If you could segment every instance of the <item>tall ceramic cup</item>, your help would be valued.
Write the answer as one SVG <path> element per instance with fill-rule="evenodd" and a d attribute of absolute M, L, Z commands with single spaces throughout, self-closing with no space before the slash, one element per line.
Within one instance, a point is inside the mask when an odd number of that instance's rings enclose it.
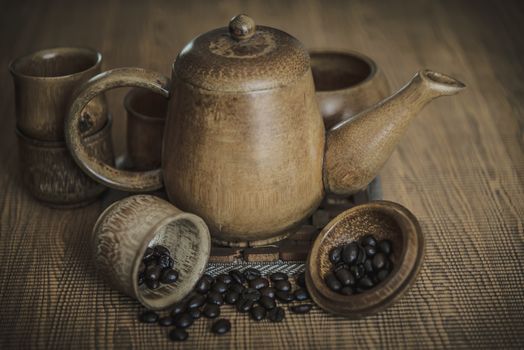
<path fill-rule="evenodd" d="M 129 165 L 132 169 L 139 170 L 149 170 L 159 168 L 161 164 L 162 140 L 167 111 L 168 101 L 165 97 L 149 90 L 134 88 L 126 96 L 124 100 L 124 104 L 127 114 L 127 153 Z"/>
<path fill-rule="evenodd" d="M 352 116 L 370 107 L 390 95 L 390 88 L 382 71 L 372 59 L 360 53 L 352 51 L 315 51 L 310 53 L 311 65 L 315 87 L 316 98 L 327 129 Z"/>
<path fill-rule="evenodd" d="M 101 71 L 102 54 L 91 49 L 78 47 L 57 47 L 34 52 L 16 59 L 10 63 L 9 68 L 14 80 L 17 123 L 17 129 L 27 137 L 42 141 L 64 141 L 64 120 L 67 114 L 71 95 L 74 89 Z M 83 136 L 90 136 L 102 129 L 107 124 L 107 107 L 105 98 L 102 93 L 88 103 L 82 112 L 82 116 L 78 125 Z"/>

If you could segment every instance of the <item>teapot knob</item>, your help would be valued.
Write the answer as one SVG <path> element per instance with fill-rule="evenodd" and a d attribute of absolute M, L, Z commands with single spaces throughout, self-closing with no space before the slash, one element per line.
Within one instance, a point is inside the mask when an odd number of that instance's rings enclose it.
<path fill-rule="evenodd" d="M 255 33 L 256 27 L 254 20 L 250 17 L 244 14 L 240 14 L 232 18 L 229 23 L 229 31 L 232 37 L 237 41 L 244 40 L 248 39 Z"/>

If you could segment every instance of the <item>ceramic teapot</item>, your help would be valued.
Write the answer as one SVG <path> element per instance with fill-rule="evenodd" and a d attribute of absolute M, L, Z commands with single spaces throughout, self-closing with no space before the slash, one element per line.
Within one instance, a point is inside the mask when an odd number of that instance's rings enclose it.
<path fill-rule="evenodd" d="M 230 21 L 229 26 L 213 30 L 194 39 L 180 52 L 173 65 L 171 81 L 158 73 L 136 68 L 122 68 L 103 73 L 93 78 L 76 91 L 66 124 L 66 140 L 74 158 L 87 174 L 109 187 L 127 191 L 144 192 L 157 189 L 164 185 L 170 201 L 183 210 L 197 214 L 205 220 L 215 241 L 226 245 L 265 244 L 282 239 L 315 210 L 326 192 L 347 195 L 364 188 L 376 175 L 390 155 L 412 116 L 431 100 L 442 95 L 451 95 L 465 87 L 462 83 L 446 75 L 426 70 L 420 72 L 397 93 L 351 119 L 334 126 L 326 133 L 316 100 L 308 52 L 298 40 L 286 33 L 270 27 L 256 25 L 250 17 L 241 14 Z M 162 169 L 140 172 L 119 170 L 90 155 L 82 141 L 77 127 L 82 109 L 91 99 L 105 90 L 121 86 L 147 87 L 169 99 L 166 125 L 163 138 Z"/>

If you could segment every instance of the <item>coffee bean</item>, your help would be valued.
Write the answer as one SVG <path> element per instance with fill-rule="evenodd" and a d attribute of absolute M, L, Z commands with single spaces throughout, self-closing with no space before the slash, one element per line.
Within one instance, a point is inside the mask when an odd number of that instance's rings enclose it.
<path fill-rule="evenodd" d="M 330 289 L 334 291 L 338 291 L 342 288 L 342 284 L 340 282 L 332 272 L 328 272 L 325 277 L 324 279 L 327 285 Z"/>
<path fill-rule="evenodd" d="M 147 310 L 140 315 L 140 321 L 144 323 L 155 323 L 158 321 L 159 317 L 157 313 L 153 311 Z"/>
<path fill-rule="evenodd" d="M 149 247 L 148 248 L 147 247 L 143 256 L 143 261 L 147 266 L 148 262 L 155 261 L 157 257 L 157 256 L 153 248 Z"/>
<path fill-rule="evenodd" d="M 145 274 L 143 273 L 141 274 L 139 274 L 138 277 L 138 284 L 139 286 L 143 284 L 144 284 L 145 280 Z"/>
<path fill-rule="evenodd" d="M 175 316 L 182 313 L 186 310 L 187 306 L 188 305 L 184 302 L 179 302 L 173 306 L 173 308 L 171 311 L 171 316 Z"/>
<path fill-rule="evenodd" d="M 261 272 L 258 270 L 254 268 L 248 268 L 242 272 L 245 278 L 249 281 L 250 281 L 261 276 Z"/>
<path fill-rule="evenodd" d="M 365 249 L 361 246 L 359 246 L 359 253 L 357 259 L 356 264 L 363 264 L 367 257 L 367 255 Z"/>
<path fill-rule="evenodd" d="M 246 280 L 244 276 L 240 271 L 236 270 L 233 270 L 229 271 L 229 274 L 232 278 L 235 281 L 239 284 L 241 285 L 246 282 Z"/>
<path fill-rule="evenodd" d="M 173 341 L 184 341 L 188 338 L 188 334 L 186 330 L 185 332 L 185 329 L 180 328 L 176 328 L 169 332 L 169 338 Z"/>
<path fill-rule="evenodd" d="M 146 268 L 145 276 L 146 280 L 157 281 L 159 280 L 162 270 L 163 269 L 159 266 L 155 265 L 151 265 Z"/>
<path fill-rule="evenodd" d="M 227 291 L 228 287 L 224 282 L 218 280 L 217 279 L 213 285 L 212 285 L 211 289 L 219 293 L 223 293 Z"/>
<path fill-rule="evenodd" d="M 160 287 L 160 282 L 157 280 L 152 280 L 146 279 L 145 282 L 146 285 L 149 289 L 154 290 Z"/>
<path fill-rule="evenodd" d="M 360 241 L 360 242 L 362 246 L 371 246 L 375 247 L 377 244 L 377 242 L 375 238 L 371 235 L 367 235 L 363 237 L 362 237 Z"/>
<path fill-rule="evenodd" d="M 349 286 L 345 286 L 347 287 L 344 287 L 338 292 L 344 295 L 350 295 L 354 294 L 354 292 L 353 287 Z"/>
<path fill-rule="evenodd" d="M 383 252 L 379 253 L 378 253 L 374 256 L 372 261 L 374 269 L 379 270 L 385 267 L 387 259 Z"/>
<path fill-rule="evenodd" d="M 294 299 L 298 301 L 303 301 L 309 299 L 309 294 L 307 290 L 302 288 L 298 288 L 300 289 L 295 290 L 294 295 Z"/>
<path fill-rule="evenodd" d="M 198 308 L 194 308 L 196 309 L 190 309 L 188 312 L 190 315 L 194 320 L 199 319 L 202 315 L 202 313 L 200 309 Z"/>
<path fill-rule="evenodd" d="M 175 317 L 174 324 L 177 328 L 185 328 L 189 327 L 193 324 L 194 320 L 192 316 L 188 313 L 183 313 L 181 314 L 180 314 Z"/>
<path fill-rule="evenodd" d="M 354 290 L 354 294 L 358 294 L 366 291 L 366 289 L 362 288 L 357 286 Z"/>
<path fill-rule="evenodd" d="M 262 296 L 258 302 L 260 306 L 261 306 L 267 310 L 270 310 L 277 306 L 276 305 L 275 300 L 266 296 Z"/>
<path fill-rule="evenodd" d="M 338 262 L 340 263 L 337 263 L 333 269 L 334 273 L 335 272 L 341 269 L 349 269 L 350 267 L 349 265 L 342 261 Z"/>
<path fill-rule="evenodd" d="M 241 294 L 241 296 L 242 298 L 250 300 L 254 302 L 258 301 L 260 299 L 261 295 L 260 291 L 256 289 L 252 288 L 248 288 L 244 290 L 243 290 Z"/>
<path fill-rule="evenodd" d="M 174 261 L 170 256 L 166 255 L 161 255 L 158 259 L 157 265 L 164 269 L 167 268 L 172 268 L 174 265 Z"/>
<path fill-rule="evenodd" d="M 373 264 L 371 259 L 366 259 L 363 264 L 365 272 L 368 274 L 372 274 L 374 271 Z"/>
<path fill-rule="evenodd" d="M 241 297 L 238 301 L 237 300 L 236 307 L 237 311 L 243 313 L 247 312 L 251 309 L 254 304 L 254 301 L 252 300 Z"/>
<path fill-rule="evenodd" d="M 233 282 L 229 284 L 228 287 L 229 290 L 238 293 L 240 293 L 246 288 L 242 285 L 237 283 L 237 282 Z"/>
<path fill-rule="evenodd" d="M 301 287 L 304 288 L 306 288 L 305 275 L 305 273 L 303 272 L 297 276 L 296 279 L 296 284 Z"/>
<path fill-rule="evenodd" d="M 159 256 L 166 255 L 166 256 L 170 256 L 171 254 L 168 248 L 162 245 L 157 245 L 153 247 L 154 252 Z"/>
<path fill-rule="evenodd" d="M 194 288 L 195 291 L 199 293 L 204 294 L 208 292 L 210 290 L 213 279 L 211 276 L 207 275 L 203 275 L 198 281 Z"/>
<path fill-rule="evenodd" d="M 220 319 L 216 321 L 213 324 L 211 329 L 213 333 L 221 335 L 226 333 L 230 331 L 231 327 L 231 324 L 229 320 L 225 319 Z"/>
<path fill-rule="evenodd" d="M 250 311 L 251 318 L 256 321 L 259 321 L 265 318 L 266 314 L 266 309 L 261 306 L 254 306 Z"/>
<path fill-rule="evenodd" d="M 372 281 L 368 276 L 364 277 L 358 281 L 358 285 L 360 288 L 367 289 L 372 288 L 374 285 Z"/>
<path fill-rule="evenodd" d="M 350 267 L 350 271 L 357 280 L 362 278 L 365 274 L 365 270 L 363 265 L 353 265 Z"/>
<path fill-rule="evenodd" d="M 285 317 L 285 310 L 281 307 L 275 307 L 274 309 L 270 310 L 267 314 L 269 320 L 273 322 L 281 322 Z"/>
<path fill-rule="evenodd" d="M 259 289 L 264 288 L 269 286 L 269 283 L 267 279 L 261 277 L 251 280 L 249 283 L 250 288 Z"/>
<path fill-rule="evenodd" d="M 377 252 L 377 248 L 373 246 L 368 245 L 364 247 L 365 253 L 366 251 L 366 256 L 369 258 L 373 257 Z"/>
<path fill-rule="evenodd" d="M 353 275 L 349 270 L 345 269 L 341 269 L 335 272 L 336 279 L 337 278 L 340 282 L 343 286 L 354 285 L 356 281 L 354 276 Z"/>
<path fill-rule="evenodd" d="M 350 264 L 350 265 L 356 262 L 359 252 L 359 248 L 356 242 L 352 242 L 344 246 L 344 247 L 342 251 L 342 257 L 345 263 Z"/>
<path fill-rule="evenodd" d="M 298 304 L 300 305 L 295 305 L 290 307 L 290 310 L 294 313 L 301 314 L 305 314 L 309 312 L 312 308 L 313 305 L 311 304 Z"/>
<path fill-rule="evenodd" d="M 271 282 L 275 282 L 283 280 L 288 280 L 288 276 L 284 273 L 280 272 L 276 272 L 270 275 Z"/>
<path fill-rule="evenodd" d="M 158 324 L 161 326 L 166 327 L 171 326 L 174 322 L 174 321 L 173 317 L 169 316 L 164 316 L 166 317 L 162 317 L 158 320 Z"/>
<path fill-rule="evenodd" d="M 225 284 L 229 285 L 233 280 L 231 276 L 226 274 L 221 274 L 216 277 L 217 282 L 218 281 L 220 281 Z"/>
<path fill-rule="evenodd" d="M 293 301 L 294 299 L 294 295 L 288 291 L 277 291 L 276 294 L 276 298 L 280 301 L 284 303 L 288 303 Z"/>
<path fill-rule="evenodd" d="M 259 290 L 261 294 L 261 296 L 266 296 L 273 299 L 275 298 L 275 294 L 276 290 L 272 287 L 264 287 Z"/>
<path fill-rule="evenodd" d="M 205 304 L 206 298 L 206 296 L 201 294 L 198 294 L 190 299 L 189 300 L 187 306 L 189 309 L 198 308 Z"/>
<path fill-rule="evenodd" d="M 387 240 L 382 240 L 378 243 L 378 247 L 380 251 L 389 256 L 391 253 L 392 249 L 392 245 L 391 241 L 386 239 Z"/>
<path fill-rule="evenodd" d="M 291 284 L 288 282 L 290 281 L 281 280 L 283 281 L 278 281 L 273 284 L 273 287 L 278 291 L 290 291 L 291 289 Z"/>
<path fill-rule="evenodd" d="M 377 275 L 377 279 L 380 281 L 384 281 L 387 277 L 389 275 L 389 271 L 385 269 L 381 269 L 383 270 L 378 271 Z"/>
<path fill-rule="evenodd" d="M 329 260 L 334 264 L 338 263 L 341 260 L 342 256 L 342 252 L 343 248 L 342 246 L 338 246 L 331 249 L 329 253 Z"/>
<path fill-rule="evenodd" d="M 216 291 L 210 291 L 207 295 L 207 302 L 212 304 L 221 305 L 224 303 L 223 297 L 222 294 Z"/>
<path fill-rule="evenodd" d="M 179 275 L 177 271 L 170 268 L 165 268 L 162 272 L 160 278 L 160 282 L 164 284 L 170 284 L 175 283 L 178 279 Z"/>
<path fill-rule="evenodd" d="M 206 304 L 202 311 L 204 316 L 208 318 L 215 318 L 219 316 L 220 314 L 220 308 L 218 305 L 214 304 Z"/>
<path fill-rule="evenodd" d="M 236 292 L 232 291 L 228 291 L 225 295 L 224 299 L 226 303 L 231 305 L 236 303 L 238 300 L 240 296 L 240 294 Z"/>

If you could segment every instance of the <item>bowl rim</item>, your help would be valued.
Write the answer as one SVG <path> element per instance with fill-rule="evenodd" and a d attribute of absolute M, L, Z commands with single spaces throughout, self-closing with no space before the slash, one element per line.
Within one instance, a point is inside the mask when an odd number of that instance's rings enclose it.
<path fill-rule="evenodd" d="M 343 212 L 329 222 L 316 238 L 309 254 L 306 267 L 306 283 L 312 298 L 320 307 L 329 312 L 351 318 L 357 319 L 374 314 L 388 307 L 396 300 L 411 286 L 419 272 L 423 261 L 425 245 L 424 237 L 418 220 L 408 209 L 397 203 L 381 200 L 356 206 Z M 348 217 L 370 209 L 380 211 L 391 216 L 401 225 L 400 220 L 404 221 L 403 225 L 407 225 L 402 231 L 404 239 L 402 252 L 398 262 L 388 277 L 379 287 L 357 295 L 345 296 L 334 292 L 329 289 L 320 275 L 320 270 L 318 266 L 319 250 L 324 240 L 338 224 Z"/>
<path fill-rule="evenodd" d="M 370 71 L 368 75 L 362 80 L 355 84 L 344 87 L 343 88 L 326 90 L 316 90 L 315 88 L 315 93 L 321 95 L 326 95 L 331 94 L 335 92 L 340 92 L 351 91 L 362 86 L 369 84 L 378 76 L 379 71 L 379 67 L 373 59 L 366 55 L 360 52 L 351 50 L 309 50 L 311 70 L 313 69 L 313 56 L 342 56 L 349 57 L 355 59 L 355 58 L 362 61 L 370 67 Z"/>

